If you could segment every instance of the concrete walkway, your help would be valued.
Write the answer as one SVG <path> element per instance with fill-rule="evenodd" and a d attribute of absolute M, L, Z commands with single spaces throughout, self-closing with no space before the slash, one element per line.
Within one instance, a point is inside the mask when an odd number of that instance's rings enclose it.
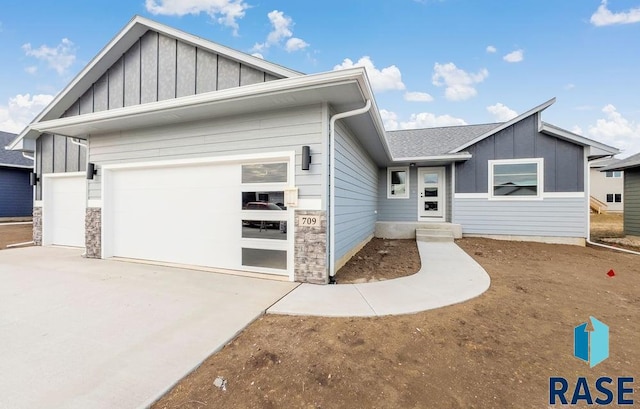
<path fill-rule="evenodd" d="M 83 259 L 82 249 L 41 247 L 0 250 L 0 402 L 0 409 L 45 408 L 85 409 L 140 408 L 148 406 L 211 354 L 221 348 L 267 308 L 298 284 L 118 261 Z"/>
<path fill-rule="evenodd" d="M 489 288 L 490 278 L 484 269 L 454 243 L 433 243 L 417 242 L 422 263 L 422 267 L 418 273 L 405 277 L 372 283 L 325 285 L 302 284 L 266 311 L 273 314 L 306 315 L 335 317 L 378 316 L 414 313 L 462 302 L 480 295 Z"/>

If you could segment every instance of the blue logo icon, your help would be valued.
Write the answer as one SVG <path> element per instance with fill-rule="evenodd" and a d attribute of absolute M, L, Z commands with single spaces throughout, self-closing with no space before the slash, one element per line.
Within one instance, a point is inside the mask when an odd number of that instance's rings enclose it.
<path fill-rule="evenodd" d="M 574 328 L 574 356 L 590 364 L 590 368 L 594 367 L 609 357 L 609 327 L 594 317 L 590 316 L 592 327 L 588 328 L 588 322 L 582 323 Z"/>

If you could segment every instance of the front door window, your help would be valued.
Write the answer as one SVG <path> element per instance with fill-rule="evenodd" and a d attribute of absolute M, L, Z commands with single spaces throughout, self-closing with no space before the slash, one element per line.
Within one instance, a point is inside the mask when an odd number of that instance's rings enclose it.
<path fill-rule="evenodd" d="M 420 219 L 444 219 L 444 200 L 445 196 L 444 187 L 444 179 L 445 175 L 444 168 L 420 168 L 418 171 L 419 190 L 418 191 L 418 210 Z"/>

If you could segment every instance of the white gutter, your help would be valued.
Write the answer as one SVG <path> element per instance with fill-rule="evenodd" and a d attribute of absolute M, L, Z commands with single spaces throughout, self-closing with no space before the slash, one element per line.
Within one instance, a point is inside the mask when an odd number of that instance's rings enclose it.
<path fill-rule="evenodd" d="M 87 146 L 85 143 L 80 142 L 80 140 L 76 138 L 69 138 L 72 143 L 79 146 L 85 148 L 86 150 Z"/>
<path fill-rule="evenodd" d="M 29 155 L 25 152 L 22 152 L 22 155 L 23 157 L 32 161 L 34 161 L 34 157 Z"/>
<path fill-rule="evenodd" d="M 590 194 L 590 169 L 588 165 L 586 166 L 587 174 L 587 178 L 586 176 L 587 184 L 586 189 L 587 193 L 586 197 L 587 203 L 586 210 L 587 208 L 587 232 L 586 243 L 590 245 L 618 251 L 622 252 L 636 255 L 640 255 L 640 252 L 616 247 L 598 243 L 591 241 L 590 224 L 590 208 L 589 204 Z"/>
<path fill-rule="evenodd" d="M 332 116 L 330 120 L 330 134 L 329 138 L 330 160 L 330 178 L 329 215 L 329 247 L 327 253 L 329 256 L 329 267 L 330 283 L 334 280 L 330 279 L 335 275 L 335 258 L 333 253 L 335 249 L 335 163 L 335 122 L 340 119 L 353 116 L 360 115 L 369 111 L 372 105 L 371 99 L 367 99 L 364 107 L 350 111 L 339 113 Z"/>

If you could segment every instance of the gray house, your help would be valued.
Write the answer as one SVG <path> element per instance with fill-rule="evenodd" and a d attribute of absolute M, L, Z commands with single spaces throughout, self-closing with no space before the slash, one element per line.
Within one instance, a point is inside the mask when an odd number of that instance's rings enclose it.
<path fill-rule="evenodd" d="M 195 266 L 215 271 L 274 276 L 297 281 L 324 283 L 373 236 L 450 239 L 461 234 L 582 244 L 587 236 L 588 201 L 586 193 L 589 159 L 614 155 L 618 150 L 541 122 L 541 112 L 555 101 L 549 101 L 510 121 L 498 124 L 407 131 L 385 132 L 366 72 L 361 68 L 306 75 L 136 16 L 10 145 L 13 150 L 35 151 L 38 178 L 34 208 L 34 242 L 44 245 L 73 245 L 86 247 L 86 257 L 126 259 Z"/>
<path fill-rule="evenodd" d="M 624 234 L 640 237 L 640 153 L 638 153 L 607 167 L 602 169 L 603 172 L 607 172 L 624 171 L 624 189 L 623 193 L 624 197 Z"/>
<path fill-rule="evenodd" d="M 0 131 L 0 219 L 7 218 L 31 217 L 33 206 L 33 189 L 30 183 L 30 174 L 33 169 L 33 160 L 27 158 L 20 152 L 5 150 L 4 147 L 10 143 L 16 138 L 15 134 Z"/>

